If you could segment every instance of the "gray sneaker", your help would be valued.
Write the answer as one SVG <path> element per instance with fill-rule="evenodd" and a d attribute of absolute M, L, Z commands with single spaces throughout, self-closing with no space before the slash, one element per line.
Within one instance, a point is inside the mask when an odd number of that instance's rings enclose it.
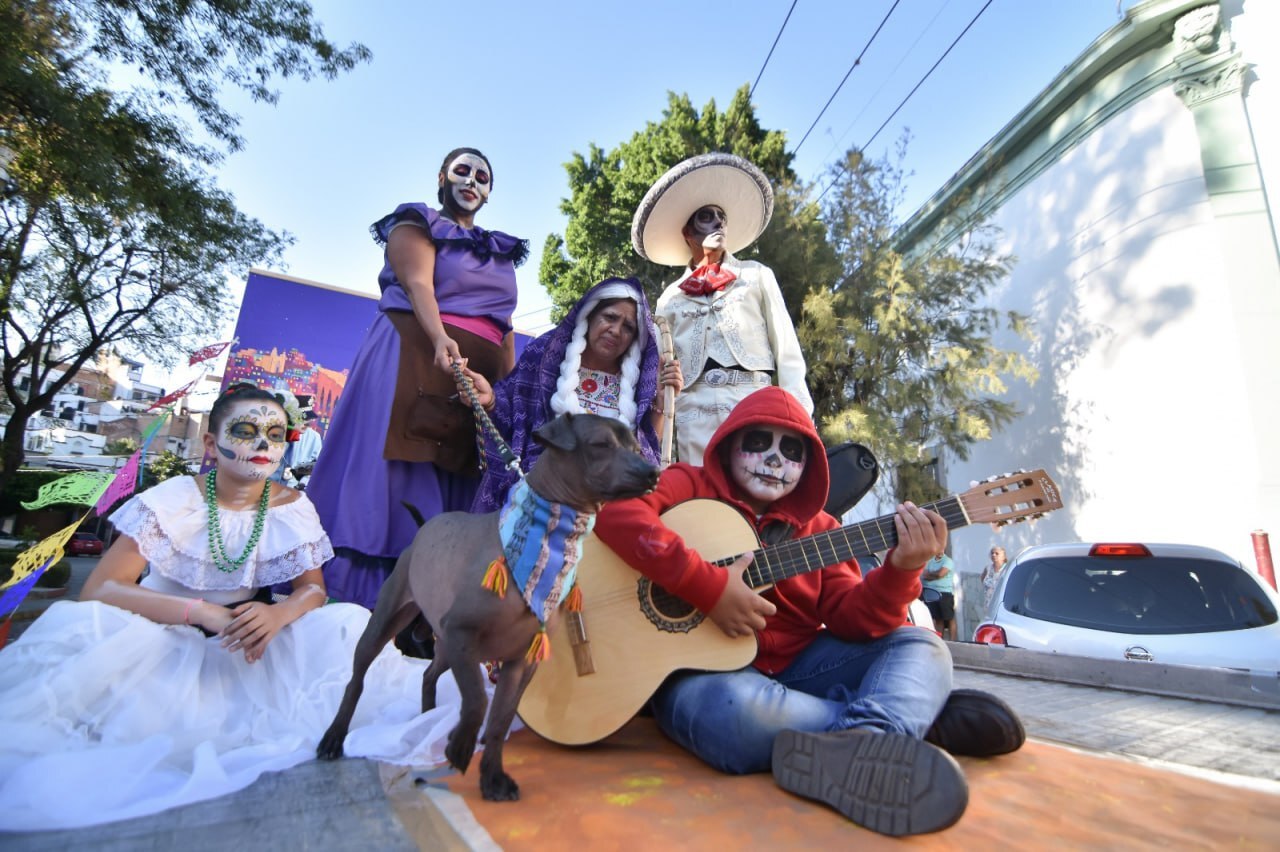
<path fill-rule="evenodd" d="M 906 735 L 860 730 L 826 733 L 809 733 L 787 729 L 774 738 L 772 754 L 772 772 L 776 782 L 787 791 L 831 806 L 856 824 L 885 835 L 902 836 L 938 831 L 954 824 L 964 813 L 968 800 L 968 786 L 960 767 L 949 754 L 926 742 Z"/>

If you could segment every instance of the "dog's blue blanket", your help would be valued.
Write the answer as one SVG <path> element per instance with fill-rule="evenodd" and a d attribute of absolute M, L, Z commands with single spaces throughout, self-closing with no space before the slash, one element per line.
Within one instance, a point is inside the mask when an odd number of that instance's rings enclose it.
<path fill-rule="evenodd" d="M 580 513 L 565 505 L 551 502 L 536 494 L 522 479 L 511 490 L 500 515 L 499 528 L 505 562 L 513 580 L 530 609 L 544 625 L 554 610 L 573 588 L 584 537 L 590 533 L 595 523 L 595 513 Z"/>

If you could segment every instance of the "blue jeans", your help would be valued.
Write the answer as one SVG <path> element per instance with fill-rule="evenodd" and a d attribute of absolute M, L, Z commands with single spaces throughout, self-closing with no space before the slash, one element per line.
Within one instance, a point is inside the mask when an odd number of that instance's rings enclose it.
<path fill-rule="evenodd" d="M 772 677 L 752 667 L 725 673 L 686 672 L 671 676 L 653 698 L 653 712 L 661 729 L 674 741 L 720 771 L 735 774 L 769 771 L 774 737 L 784 729 L 820 732 L 865 728 L 922 738 L 943 706 L 952 688 L 951 654 L 936 633 L 919 627 L 905 626 L 882 638 L 867 642 L 844 641 L 824 631 L 782 672 Z"/>

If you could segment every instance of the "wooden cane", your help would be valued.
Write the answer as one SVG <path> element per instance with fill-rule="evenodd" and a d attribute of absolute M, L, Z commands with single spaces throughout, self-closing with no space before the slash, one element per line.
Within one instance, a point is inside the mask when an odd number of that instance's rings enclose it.
<path fill-rule="evenodd" d="M 661 465 L 663 469 L 671 463 L 674 425 L 675 389 L 669 385 L 663 385 L 663 405 L 664 419 L 661 440 Z M 660 334 L 659 346 L 662 365 L 674 360 L 674 350 L 673 339 L 665 317 L 654 318 Z"/>

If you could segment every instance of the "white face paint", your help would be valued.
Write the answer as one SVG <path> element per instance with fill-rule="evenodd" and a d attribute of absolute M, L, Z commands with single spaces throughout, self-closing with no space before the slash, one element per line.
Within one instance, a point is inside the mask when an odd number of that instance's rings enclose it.
<path fill-rule="evenodd" d="M 490 192 L 491 177 L 489 165 L 481 158 L 469 153 L 463 153 L 448 164 L 446 176 L 449 185 L 448 190 L 455 206 L 461 210 L 474 213 L 486 202 Z"/>
<path fill-rule="evenodd" d="M 725 243 L 725 230 L 727 226 L 727 217 L 723 209 L 716 205 L 707 205 L 696 211 L 690 219 L 689 226 L 693 233 L 692 239 L 700 244 L 704 249 L 713 250 L 723 250 Z"/>
<path fill-rule="evenodd" d="M 215 438 L 218 469 L 248 480 L 264 480 L 278 468 L 286 449 L 287 420 L 284 411 L 279 406 L 260 400 L 246 400 L 231 405 Z"/>
<path fill-rule="evenodd" d="M 759 512 L 763 512 L 769 505 L 794 491 L 806 466 L 807 456 L 807 440 L 802 433 L 784 428 L 760 425 L 744 427 L 731 436 L 730 471 L 732 480 L 744 492 L 745 500 Z"/>

